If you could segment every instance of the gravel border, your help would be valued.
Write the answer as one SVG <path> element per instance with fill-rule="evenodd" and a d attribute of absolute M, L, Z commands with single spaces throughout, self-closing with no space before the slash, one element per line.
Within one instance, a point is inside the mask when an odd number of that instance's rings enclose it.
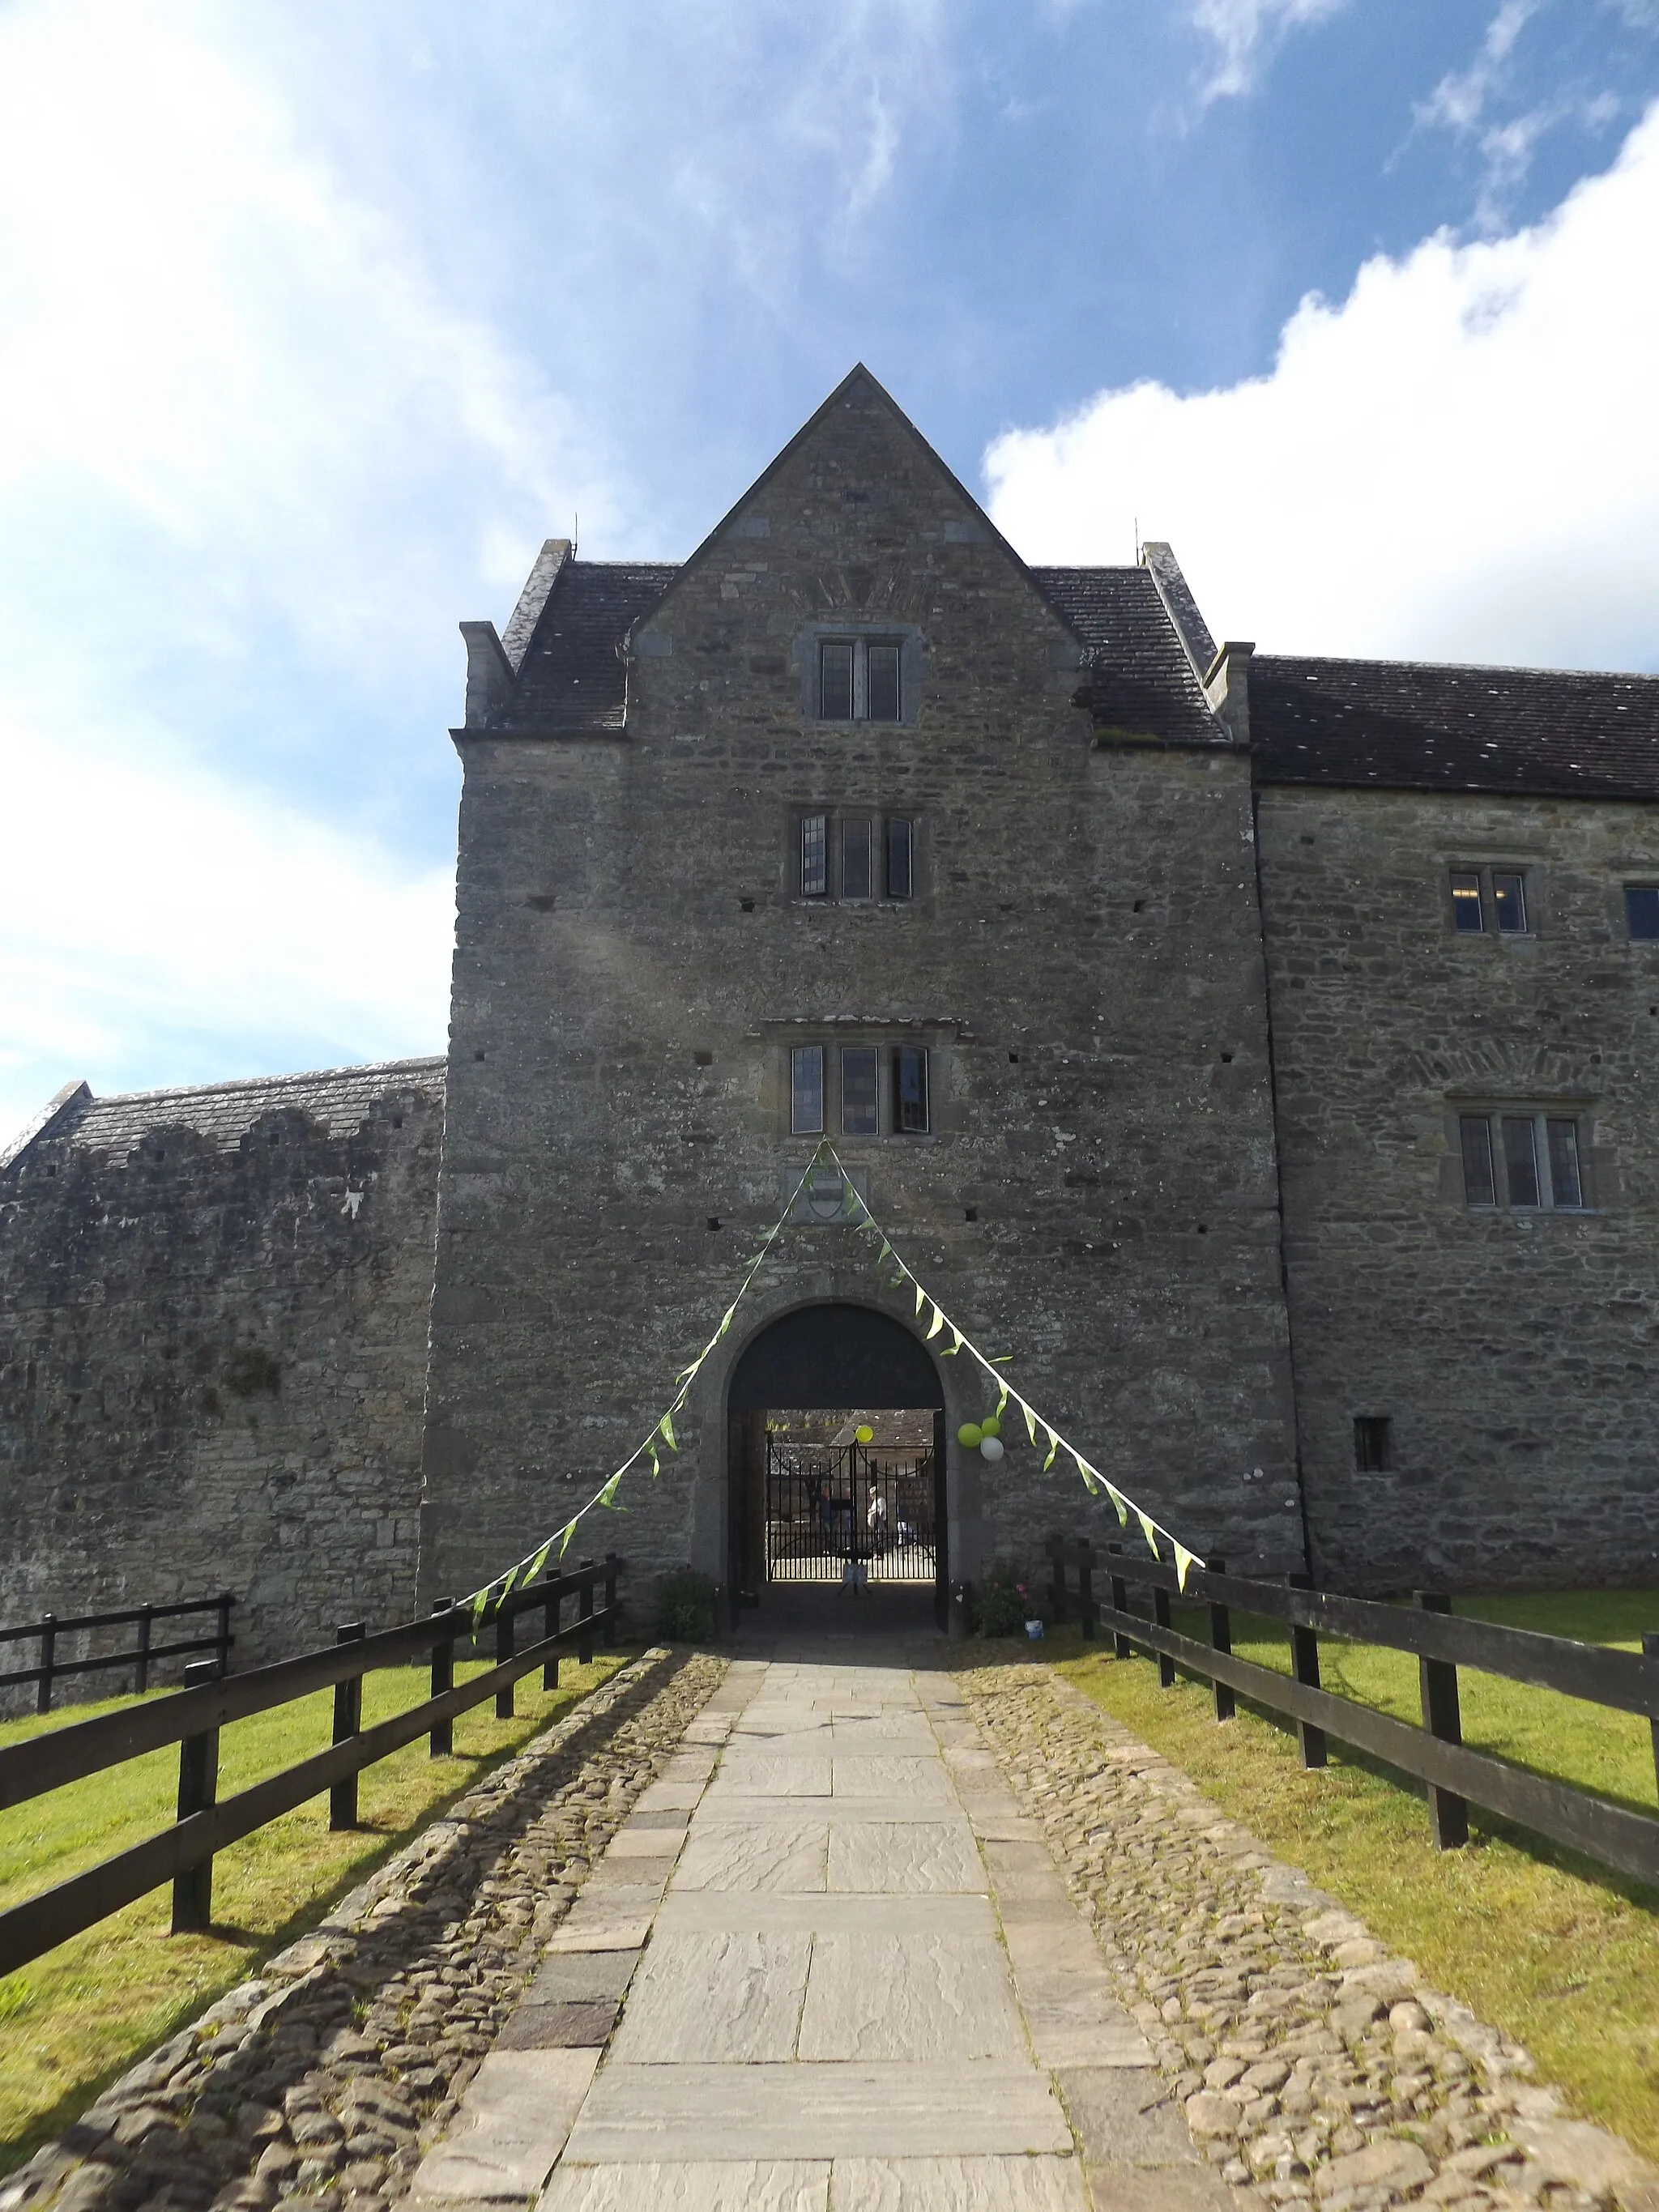
<path fill-rule="evenodd" d="M 1389 1954 L 1361 1922 L 1217 1809 L 1190 1780 L 1047 1666 L 1029 1662 L 966 1669 L 957 1678 L 1024 1809 L 1042 1821 L 1048 1842 L 1184 2110 L 1194 2142 L 1247 2208 L 1317 2203 L 1322 2212 L 1364 2212 L 1410 2201 L 1480 2212 L 1659 2212 L 1659 2172 L 1607 2130 L 1571 2118 L 1559 2092 L 1538 2081 L 1528 2054 L 1455 2001 L 1424 1984 L 1413 1962 Z"/>
<path fill-rule="evenodd" d="M 380 2212 L 404 2191 L 426 2147 L 441 2134 L 593 1863 L 726 1673 L 725 1659 L 657 1647 L 635 1660 L 457 1802 L 338 1904 L 324 1921 L 106 2090 L 67 2131 L 0 2185 L 1 2212 L 264 2212 L 282 2198 L 296 2212 Z"/>

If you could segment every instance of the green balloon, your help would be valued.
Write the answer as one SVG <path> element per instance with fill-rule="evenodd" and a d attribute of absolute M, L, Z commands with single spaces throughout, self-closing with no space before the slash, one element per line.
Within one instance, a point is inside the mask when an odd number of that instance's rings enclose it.
<path fill-rule="evenodd" d="M 980 1425 L 970 1422 L 962 1425 L 957 1432 L 957 1442 L 964 1447 L 970 1449 L 976 1449 L 981 1441 L 984 1431 Z"/>
<path fill-rule="evenodd" d="M 866 1424 L 858 1427 L 855 1431 L 856 1441 L 862 1445 L 869 1445 L 873 1440 L 873 1429 Z"/>
<path fill-rule="evenodd" d="M 984 1419 L 979 1425 L 981 1437 L 1000 1437 L 1001 1431 L 1001 1423 L 995 1416 Z"/>

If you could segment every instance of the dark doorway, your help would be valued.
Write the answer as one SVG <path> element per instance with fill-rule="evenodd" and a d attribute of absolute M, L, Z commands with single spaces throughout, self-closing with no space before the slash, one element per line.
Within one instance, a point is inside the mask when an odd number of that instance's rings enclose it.
<path fill-rule="evenodd" d="M 829 1580 L 855 1595 L 871 1583 L 932 1583 L 937 1625 L 945 1626 L 947 1584 L 944 1400 L 937 1369 L 919 1340 L 899 1322 L 870 1308 L 828 1303 L 796 1310 L 770 1325 L 749 1345 L 738 1363 L 729 1389 L 731 1589 L 738 1603 L 759 1604 L 769 1584 Z M 801 1433 L 801 1413 L 812 1409 L 849 1416 L 813 1437 Z M 902 1436 L 879 1417 L 908 1409 L 914 1416 Z M 878 1431 L 867 1443 L 859 1441 L 848 1409 L 869 1416 L 859 1425 Z M 788 1408 L 793 1426 L 782 1430 L 776 1417 Z"/>

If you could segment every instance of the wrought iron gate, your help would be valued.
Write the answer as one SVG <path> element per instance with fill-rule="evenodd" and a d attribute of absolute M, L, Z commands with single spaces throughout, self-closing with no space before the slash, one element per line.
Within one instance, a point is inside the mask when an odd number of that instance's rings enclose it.
<path fill-rule="evenodd" d="M 790 1443 L 769 1437 L 767 1462 L 766 1569 L 769 1581 L 838 1582 L 847 1579 L 849 1563 L 872 1582 L 933 1581 L 936 1570 L 934 1458 L 932 1450 Z"/>

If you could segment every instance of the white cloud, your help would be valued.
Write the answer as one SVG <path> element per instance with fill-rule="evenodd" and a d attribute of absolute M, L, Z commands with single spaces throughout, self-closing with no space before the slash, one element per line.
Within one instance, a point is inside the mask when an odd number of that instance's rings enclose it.
<path fill-rule="evenodd" d="M 444 1049 L 453 901 L 452 870 L 402 867 L 371 842 L 220 781 L 168 755 L 161 732 L 142 765 L 64 732 L 42 735 L 43 717 L 0 717 L 0 768 L 13 826 L 0 884 L 0 1140 L 22 1127 L 64 1080 L 84 1075 L 100 1093 L 131 1087 L 133 1067 L 149 1066 L 151 1084 L 361 1061 Z"/>
<path fill-rule="evenodd" d="M 1438 235 L 1402 258 L 1369 261 L 1340 307 L 1309 298 L 1285 327 L 1271 375 L 1187 397 L 1151 382 L 1104 393 L 1054 428 L 1005 435 L 985 459 L 995 519 L 1029 557 L 1053 561 L 1122 560 L 1132 529 L 1172 541 L 1216 634 L 1255 637 L 1266 649 L 1645 668 L 1659 667 L 1659 411 L 1653 404 L 1659 296 L 1632 275 L 1647 265 L 1659 219 L 1659 107 L 1632 133 L 1612 171 L 1581 184 L 1549 220 L 1503 240 L 1462 246 Z"/>
<path fill-rule="evenodd" d="M 1202 89 L 1205 100 L 1249 93 L 1255 86 L 1263 61 L 1289 31 L 1328 18 L 1346 4 L 1348 0 L 1192 0 L 1191 18 L 1196 27 L 1213 42 L 1216 54 Z"/>
<path fill-rule="evenodd" d="M 347 192 L 285 102 L 235 54 L 234 21 L 211 0 L 26 0 L 0 11 L 0 639 L 9 674 L 0 749 L 8 835 L 0 884 L 0 1132 L 77 1073 L 104 1091 L 442 1048 L 451 871 L 390 850 L 376 832 L 415 783 L 446 813 L 455 768 L 441 731 L 461 688 L 457 615 L 506 611 L 544 527 L 574 507 L 601 528 L 621 497 L 552 389 L 483 326 L 448 306 L 398 220 Z"/>

